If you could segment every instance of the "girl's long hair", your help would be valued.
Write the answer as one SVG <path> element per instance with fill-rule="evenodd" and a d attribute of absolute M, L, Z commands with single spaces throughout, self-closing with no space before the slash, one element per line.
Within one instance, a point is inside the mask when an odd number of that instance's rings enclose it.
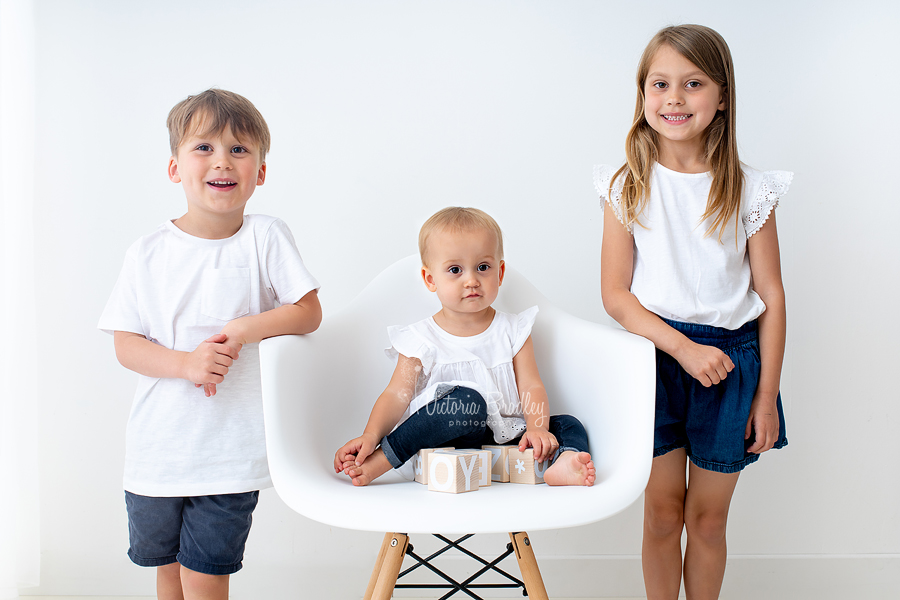
<path fill-rule="evenodd" d="M 717 32 L 707 27 L 690 24 L 663 28 L 651 39 L 642 56 L 637 71 L 637 96 L 634 120 L 626 139 L 626 163 L 612 177 L 609 193 L 612 194 L 613 182 L 623 175 L 622 204 L 626 226 L 640 225 L 639 217 L 649 198 L 652 165 L 658 160 L 658 133 L 650 127 L 644 116 L 645 101 L 644 86 L 652 61 L 660 47 L 668 45 L 696 66 L 722 88 L 727 108 L 717 113 L 705 132 L 706 160 L 712 174 L 712 181 L 706 209 L 700 220 L 715 217 L 705 234 L 710 236 L 717 230 L 720 243 L 727 223 L 733 219 L 736 230 L 740 219 L 740 203 L 744 180 L 736 144 L 736 99 L 733 63 L 727 43 Z"/>

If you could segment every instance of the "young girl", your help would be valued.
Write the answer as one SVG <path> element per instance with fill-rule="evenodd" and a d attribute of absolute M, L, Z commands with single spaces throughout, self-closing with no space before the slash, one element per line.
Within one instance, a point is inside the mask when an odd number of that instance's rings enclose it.
<path fill-rule="evenodd" d="M 551 485 L 594 485 L 595 469 L 588 450 L 586 431 L 578 420 L 568 415 L 548 417 L 547 395 L 537 370 L 530 333 L 538 308 L 534 307 L 514 316 L 492 308 L 505 274 L 501 230 L 492 218 L 478 209 L 451 207 L 437 212 L 423 226 L 418 237 L 424 284 L 437 295 L 442 307 L 434 316 L 406 327 L 390 327 L 388 331 L 392 346 L 387 352 L 397 358 L 397 366 L 385 391 L 378 397 L 363 435 L 348 442 L 335 453 L 334 469 L 350 476 L 354 485 L 366 485 L 392 468 L 399 468 L 421 449 L 444 446 L 479 449 L 482 444 L 517 442 L 521 451 L 532 446 L 536 460 L 557 459 L 545 472 L 544 481 Z"/>
<path fill-rule="evenodd" d="M 760 172 L 740 164 L 735 137 L 735 84 L 730 50 L 720 35 L 707 27 L 687 25 L 662 29 L 649 43 L 638 66 L 636 115 L 626 141 L 627 163 L 616 171 L 603 165 L 595 170 L 595 184 L 605 205 L 602 256 L 602 296 L 606 311 L 624 327 L 653 341 L 657 348 L 657 389 L 654 460 L 645 496 L 643 567 L 648 600 L 677 598 L 682 575 L 688 599 L 717 598 L 724 575 L 726 556 L 725 530 L 729 506 L 740 470 L 770 449 L 787 444 L 779 387 L 785 340 L 785 308 L 774 209 L 789 186 L 792 174 L 778 171 Z M 687 543 L 682 566 L 681 529 L 687 529 Z"/>

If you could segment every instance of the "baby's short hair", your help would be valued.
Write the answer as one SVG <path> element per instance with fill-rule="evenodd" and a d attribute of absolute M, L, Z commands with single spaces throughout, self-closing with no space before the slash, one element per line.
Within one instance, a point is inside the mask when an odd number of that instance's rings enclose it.
<path fill-rule="evenodd" d="M 503 259 L 503 243 L 502 232 L 496 221 L 485 212 L 476 208 L 462 207 L 447 207 L 434 214 L 425 222 L 420 230 L 418 241 L 419 251 L 423 266 L 427 266 L 427 253 L 429 237 L 436 231 L 445 231 L 462 232 L 483 229 L 493 233 L 497 242 L 499 259 Z"/>
<path fill-rule="evenodd" d="M 259 145 L 261 161 L 265 159 L 270 146 L 270 133 L 266 122 L 261 114 L 251 102 L 242 96 L 233 92 L 213 88 L 196 95 L 189 96 L 171 109 L 167 119 L 172 157 L 176 155 L 178 148 L 185 137 L 204 127 L 199 133 L 203 135 L 223 132 L 228 125 L 237 139 L 249 138 Z"/>

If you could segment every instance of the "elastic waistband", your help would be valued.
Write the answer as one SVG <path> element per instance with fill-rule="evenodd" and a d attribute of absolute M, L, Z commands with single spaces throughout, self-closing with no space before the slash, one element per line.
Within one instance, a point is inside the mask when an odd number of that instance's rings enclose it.
<path fill-rule="evenodd" d="M 758 338 L 758 323 L 755 319 L 734 330 L 714 326 L 680 322 L 662 318 L 663 321 L 696 343 L 713 346 L 723 349 L 754 341 Z"/>

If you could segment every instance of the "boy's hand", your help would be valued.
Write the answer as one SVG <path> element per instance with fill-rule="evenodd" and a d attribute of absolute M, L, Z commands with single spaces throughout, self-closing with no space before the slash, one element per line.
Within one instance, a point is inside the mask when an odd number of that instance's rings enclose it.
<path fill-rule="evenodd" d="M 366 458 L 376 450 L 379 442 L 373 434 L 365 433 L 364 434 L 348 442 L 336 451 L 334 462 L 334 468 L 336 473 L 340 473 L 351 467 L 362 465 Z"/>
<path fill-rule="evenodd" d="M 552 458 L 553 454 L 558 450 L 559 446 L 558 442 L 554 435 L 543 429 L 534 429 L 526 432 L 522 437 L 518 447 L 519 451 L 525 451 L 529 446 L 533 448 L 534 459 L 539 462 L 542 462 Z"/>
<path fill-rule="evenodd" d="M 220 333 L 212 336 L 203 342 L 193 351 L 185 355 L 183 367 L 184 378 L 194 383 L 196 387 L 204 386 L 205 393 L 207 397 L 215 395 L 215 384 L 221 383 L 234 361 L 238 359 L 240 346 L 226 344 L 227 335 Z"/>
<path fill-rule="evenodd" d="M 705 387 L 710 387 L 719 383 L 734 369 L 734 364 L 726 354 L 716 347 L 689 342 L 678 355 L 674 356 L 685 371 L 697 380 Z"/>

